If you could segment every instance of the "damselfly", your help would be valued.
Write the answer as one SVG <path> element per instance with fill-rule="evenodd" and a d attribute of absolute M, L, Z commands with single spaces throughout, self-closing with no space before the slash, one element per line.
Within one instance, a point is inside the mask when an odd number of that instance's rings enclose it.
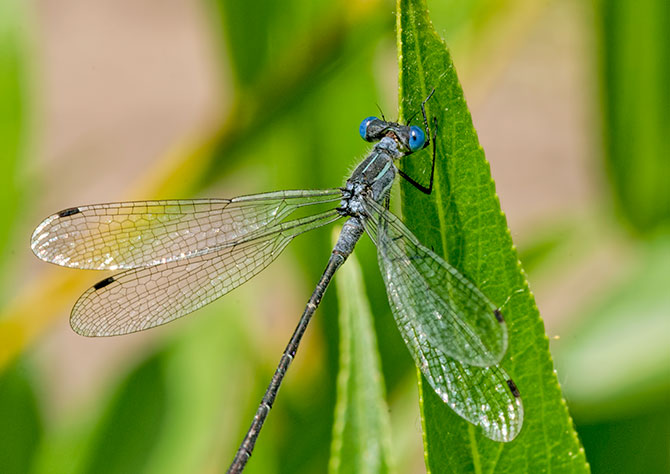
<path fill-rule="evenodd" d="M 523 425 L 523 409 L 518 389 L 499 364 L 507 349 L 507 329 L 500 310 L 480 290 L 440 256 L 421 244 L 408 228 L 389 211 L 389 191 L 398 174 L 426 194 L 432 192 L 436 150 L 433 136 L 433 156 L 429 185 L 422 185 L 397 168 L 396 161 L 428 146 L 432 139 L 424 105 L 430 96 L 421 105 L 425 130 L 368 116 L 359 126 L 362 139 L 378 142 L 345 183 L 344 187 L 322 190 L 283 191 L 224 199 L 145 201 L 102 204 L 69 208 L 47 218 L 35 229 L 31 242 L 33 251 L 41 260 L 72 268 L 124 271 L 95 284 L 80 297 L 71 312 L 71 328 L 85 336 L 107 336 L 131 333 L 164 324 L 204 306 L 247 281 L 274 260 L 295 236 L 346 217 L 342 230 L 325 269 L 286 348 L 249 429 L 228 471 L 241 472 L 252 452 L 259 433 L 308 324 L 337 268 L 343 263 L 365 231 L 377 246 L 379 264 L 394 318 L 413 359 L 437 394 L 461 417 L 480 428 L 485 436 L 500 443 L 514 439 Z"/>

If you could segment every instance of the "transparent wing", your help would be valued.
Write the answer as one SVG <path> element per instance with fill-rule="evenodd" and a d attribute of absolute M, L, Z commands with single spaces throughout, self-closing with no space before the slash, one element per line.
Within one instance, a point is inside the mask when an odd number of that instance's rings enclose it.
<path fill-rule="evenodd" d="M 400 329 L 410 337 L 417 336 L 444 354 L 465 364 L 483 367 L 497 364 L 505 354 L 507 343 L 507 330 L 502 317 L 496 306 L 483 295 L 479 289 L 439 256 L 421 244 L 399 219 L 373 200 L 365 198 L 364 205 L 370 217 L 364 220 L 366 230 L 378 247 L 378 259 L 393 314 Z M 413 330 L 404 329 L 411 326 Z"/>
<path fill-rule="evenodd" d="M 500 366 L 480 367 L 465 365 L 450 357 L 434 347 L 426 339 L 422 339 L 411 323 L 400 329 L 401 333 L 417 364 L 428 381 L 440 398 L 460 416 L 476 426 L 480 426 L 485 436 L 497 442 L 508 442 L 514 439 L 522 428 L 524 415 L 522 401 L 517 387 L 508 375 Z"/>
<path fill-rule="evenodd" d="M 380 269 L 385 281 L 391 308 L 402 336 L 416 363 L 434 390 L 457 414 L 471 423 L 481 427 L 485 436 L 496 441 L 512 441 L 523 426 L 523 407 L 519 393 L 513 381 L 497 364 L 504 354 L 507 340 L 506 328 L 495 306 L 468 280 L 436 254 L 419 243 L 417 239 L 399 219 L 373 200 L 365 198 L 364 205 L 369 216 L 364 222 L 366 230 L 377 246 Z"/>
<path fill-rule="evenodd" d="M 245 240 L 218 250 L 184 259 L 173 260 L 162 264 L 129 270 L 103 280 L 87 290 L 76 303 L 71 313 L 71 326 L 77 333 L 87 336 L 102 336 L 119 335 L 139 331 L 160 325 L 183 316 L 209 303 L 242 284 L 258 273 L 276 258 L 291 240 L 299 234 L 337 220 L 341 216 L 335 209 L 317 215 L 280 223 L 266 231 L 261 237 L 251 240 Z"/>
<path fill-rule="evenodd" d="M 339 189 L 308 191 L 286 191 L 245 196 L 229 200 L 217 199 L 145 201 L 101 204 L 66 209 L 45 219 L 34 231 L 31 241 L 32 250 L 40 259 L 67 267 L 104 270 L 127 269 L 155 265 L 218 251 L 232 242 L 251 239 L 265 227 L 280 222 L 301 207 L 340 201 L 341 193 Z"/>

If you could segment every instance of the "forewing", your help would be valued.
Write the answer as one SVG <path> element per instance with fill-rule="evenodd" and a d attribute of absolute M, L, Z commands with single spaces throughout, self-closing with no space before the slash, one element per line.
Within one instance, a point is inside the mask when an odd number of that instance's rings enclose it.
<path fill-rule="evenodd" d="M 211 302 L 237 287 L 258 273 L 274 260 L 296 235 L 332 222 L 340 217 L 338 211 L 332 210 L 310 217 L 280 223 L 262 237 L 223 248 L 217 251 L 152 266 L 129 270 L 101 281 L 85 292 L 76 303 L 71 313 L 71 326 L 77 333 L 87 336 L 107 336 L 131 333 L 160 325 L 183 316 Z"/>
<path fill-rule="evenodd" d="M 228 245 L 252 239 L 267 227 L 280 222 L 300 207 L 340 201 L 341 193 L 339 189 L 309 191 L 286 191 L 239 197 L 231 200 L 215 199 L 144 201 L 102 204 L 66 209 L 45 219 L 34 231 L 31 241 L 32 250 L 40 259 L 67 267 L 104 270 L 127 269 L 155 265 L 214 252 Z"/>
<path fill-rule="evenodd" d="M 377 245 L 379 266 L 384 279 L 391 308 L 398 325 L 403 333 L 414 334 L 442 353 L 465 364 L 483 367 L 497 364 L 505 354 L 507 343 L 507 330 L 501 315 L 497 308 L 479 289 L 439 256 L 421 244 L 400 220 L 380 205 L 370 199 L 365 199 L 365 207 L 369 217 L 364 220 L 366 230 Z"/>

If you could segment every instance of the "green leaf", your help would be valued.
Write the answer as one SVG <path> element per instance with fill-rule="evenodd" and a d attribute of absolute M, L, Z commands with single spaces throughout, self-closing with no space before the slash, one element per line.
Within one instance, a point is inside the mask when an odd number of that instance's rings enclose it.
<path fill-rule="evenodd" d="M 21 159 L 25 158 L 27 113 L 26 109 L 28 76 L 28 67 L 27 63 L 28 51 L 25 35 L 26 30 L 23 3 L 16 0 L 0 2 L 0 105 L 0 168 L 0 240 L 0 265 L 6 266 L 9 259 L 7 251 L 14 236 L 16 218 L 21 215 L 21 203 L 25 206 L 22 196 L 24 190 L 19 179 Z M 0 272 L 0 276 L 9 274 L 11 272 Z"/>
<path fill-rule="evenodd" d="M 149 356 L 111 387 L 112 393 L 106 393 L 99 399 L 84 403 L 66 416 L 62 416 L 48 426 L 34 460 L 32 473 L 66 472 L 71 473 L 107 473 L 148 472 L 147 467 L 154 454 L 156 444 L 165 428 L 165 418 L 170 408 L 166 401 L 164 360 L 165 350 Z"/>
<path fill-rule="evenodd" d="M 352 9 L 332 2 L 299 0 L 284 1 L 278 9 L 276 2 L 242 2 L 230 0 L 209 0 L 220 25 L 221 41 L 229 51 L 230 69 L 235 87 L 234 98 L 220 129 L 196 155 L 201 155 L 202 167 L 197 177 L 199 186 L 210 186 L 215 179 L 230 173 L 234 164 L 243 161 L 241 155 L 250 156 L 249 149 L 265 139 L 264 134 L 268 129 L 287 126 L 287 138 L 294 137 L 296 120 L 301 119 L 303 124 L 313 121 L 311 117 L 305 120 L 303 115 L 308 96 L 324 96 L 322 85 L 331 88 L 338 76 L 356 77 L 360 73 L 370 75 L 372 60 L 354 69 L 353 65 L 374 53 L 378 38 L 389 29 L 391 23 L 378 15 L 375 9 L 369 7 Z M 269 153 L 288 157 L 296 163 L 303 163 L 298 155 L 292 152 L 293 147 L 306 145 L 292 139 L 288 147 L 271 149 Z M 347 103 L 361 106 L 366 102 L 347 97 Z M 336 110 L 351 111 L 339 101 Z M 338 84 L 338 95 L 350 90 Z M 359 75 L 355 86 L 359 89 L 364 82 Z M 311 163 L 317 155 L 313 154 L 309 159 Z M 193 160 L 189 158 L 189 165 L 192 169 Z M 284 164 L 283 169 L 292 169 Z M 309 137 L 305 131 L 302 136 Z"/>
<path fill-rule="evenodd" d="M 340 305 L 340 365 L 337 384 L 337 398 L 329 472 L 333 474 L 356 473 L 386 473 L 390 471 L 391 461 L 390 448 L 391 444 L 388 411 L 384 396 L 384 389 L 377 346 L 369 304 L 366 297 L 359 264 L 356 258 L 352 255 L 339 271 L 337 279 L 337 292 Z"/>
<path fill-rule="evenodd" d="M 102 473 L 115 473 L 142 472 L 147 464 L 163 426 L 162 422 L 165 416 L 166 402 L 164 363 L 163 356 L 159 353 L 146 360 L 129 375 L 120 388 L 92 438 L 92 442 L 85 467 L 81 472 Z"/>
<path fill-rule="evenodd" d="M 213 9 L 220 19 L 222 39 L 226 44 L 231 62 L 230 72 L 234 73 L 238 88 L 245 89 L 254 86 L 281 63 L 278 58 L 288 58 L 287 53 L 295 54 L 297 48 L 300 54 L 312 46 L 306 40 L 312 27 L 319 21 L 329 4 L 323 0 L 314 1 L 296 0 L 288 0 L 280 3 L 272 0 L 262 0 L 251 2 L 232 0 L 213 0 Z"/>
<path fill-rule="evenodd" d="M 397 21 L 400 69 L 400 116 L 406 118 L 419 112 L 421 103 L 435 87 L 435 94 L 427 104 L 428 116 L 437 120 L 437 161 L 433 194 L 425 196 L 405 182 L 401 184 L 403 211 L 406 222 L 422 242 L 443 256 L 473 282 L 495 303 L 501 306 L 509 328 L 509 347 L 501 365 L 514 379 L 521 393 L 525 411 L 524 426 L 519 436 L 511 443 L 497 443 L 484 438 L 479 431 L 452 412 L 433 391 L 424 378 L 421 384 L 422 411 L 427 468 L 433 472 L 589 472 L 585 456 L 573 427 L 555 375 L 543 324 L 522 270 L 496 194 L 488 163 L 478 140 L 449 52 L 432 27 L 424 0 L 399 0 Z M 431 156 L 427 150 L 408 159 L 402 164 L 405 172 L 427 182 Z"/>
<path fill-rule="evenodd" d="M 596 1 L 600 47 L 605 156 L 606 164 L 612 179 L 613 193 L 620 212 L 632 227 L 641 233 L 649 232 L 662 226 L 667 227 L 670 222 L 670 188 L 667 184 L 670 168 L 668 153 L 670 146 L 670 94 L 668 88 L 670 81 L 670 43 L 667 39 L 670 14 L 670 3 L 666 0 L 651 0 L 643 2 L 632 2 L 625 0 Z"/>
<path fill-rule="evenodd" d="M 174 333 L 176 337 L 161 349 L 165 375 L 166 405 L 160 434 L 153 449 L 151 458 L 143 471 L 144 474 L 158 473 L 162 474 L 211 471 L 212 462 L 221 467 L 221 473 L 231 460 L 253 415 L 246 414 L 246 404 L 255 411 L 259 395 L 250 390 L 248 379 L 254 357 L 254 348 L 242 330 L 245 322 L 241 316 L 244 306 L 233 303 L 215 303 L 203 311 L 193 320 Z M 267 460 L 273 461 L 274 457 L 262 452 L 248 465 L 248 472 L 270 472 L 267 466 Z M 251 289 L 246 287 L 238 298 L 246 298 Z M 263 385 L 268 381 L 262 378 L 258 382 Z M 264 440 L 272 441 L 270 433 Z"/>
<path fill-rule="evenodd" d="M 43 429 L 42 417 L 40 412 L 32 378 L 28 376 L 23 364 L 19 362 L 7 368 L 0 376 L 0 430 L 0 472 L 7 473 L 24 473 L 30 471 L 32 467 L 34 454 L 39 443 Z"/>
<path fill-rule="evenodd" d="M 662 404 L 658 404 L 651 407 L 644 407 L 644 412 L 632 417 L 609 420 L 600 423 L 592 424 L 578 425 L 578 430 L 585 449 L 589 456 L 589 461 L 595 472 L 608 473 L 670 473 L 670 456 L 668 456 L 668 441 L 670 437 L 670 405 L 666 396 Z"/>

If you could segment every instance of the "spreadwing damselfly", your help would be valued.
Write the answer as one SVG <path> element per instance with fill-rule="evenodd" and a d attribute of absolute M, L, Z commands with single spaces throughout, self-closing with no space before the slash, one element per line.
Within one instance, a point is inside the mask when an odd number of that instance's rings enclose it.
<path fill-rule="evenodd" d="M 435 134 L 432 138 L 424 106 L 430 95 L 421 105 L 425 130 L 373 117 L 366 118 L 359 127 L 362 138 L 376 144 L 341 188 L 271 192 L 228 199 L 204 199 L 125 202 L 73 207 L 49 216 L 35 229 L 30 245 L 41 260 L 72 268 L 122 271 L 95 284 L 80 297 L 71 312 L 71 328 L 84 336 L 106 336 L 126 334 L 161 325 L 192 312 L 236 288 L 268 266 L 296 236 L 344 218 L 342 230 L 321 277 L 284 352 L 249 429 L 228 471 L 241 473 L 252 452 L 258 436 L 308 324 L 320 302 L 333 275 L 351 253 L 360 237 L 366 232 L 377 246 L 378 261 L 394 318 L 413 359 L 437 394 L 461 417 L 480 428 L 486 437 L 504 443 L 515 438 L 523 425 L 523 408 L 517 387 L 499 364 L 507 349 L 507 328 L 499 307 L 490 301 L 479 289 L 450 264 L 423 244 L 389 209 L 389 192 L 398 174 L 424 193 L 431 194 L 435 167 Z M 429 185 L 422 185 L 396 167 L 396 161 L 428 146 L 433 142 L 433 157 Z"/>

